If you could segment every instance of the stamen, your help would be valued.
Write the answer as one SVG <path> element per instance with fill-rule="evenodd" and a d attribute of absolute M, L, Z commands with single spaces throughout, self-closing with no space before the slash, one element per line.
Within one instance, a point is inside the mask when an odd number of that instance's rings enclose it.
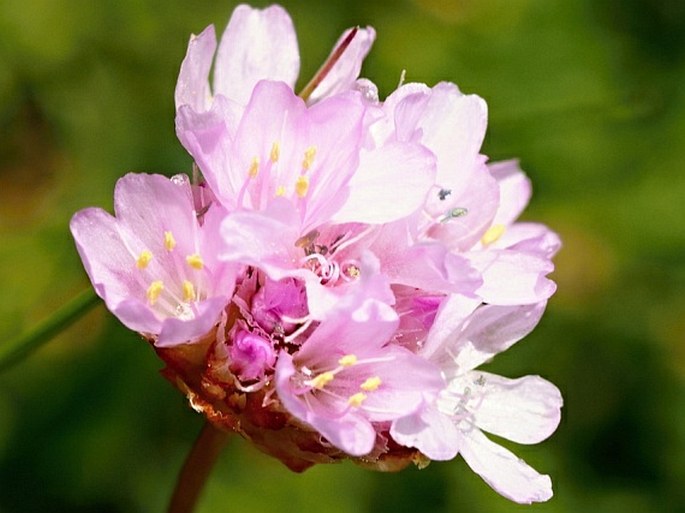
<path fill-rule="evenodd" d="M 252 161 L 248 171 L 248 174 L 250 178 L 256 178 L 258 174 L 260 161 L 259 157 L 255 156 Z M 278 159 L 278 155 L 277 154 L 276 159 L 277 160 Z M 273 154 L 273 148 L 272 150 L 272 156 Z M 273 156 L 272 159 L 273 161 Z"/>
<path fill-rule="evenodd" d="M 297 179 L 295 186 L 295 190 L 298 196 L 302 198 L 306 196 L 309 188 L 309 181 L 308 176 L 300 175 Z"/>
<path fill-rule="evenodd" d="M 145 269 L 153 258 L 153 254 L 148 250 L 143 250 L 140 255 L 136 261 L 136 266 L 140 269 Z"/>
<path fill-rule="evenodd" d="M 343 367 L 349 367 L 355 364 L 356 364 L 358 359 L 356 355 L 352 354 L 346 354 L 338 360 L 338 364 L 342 366 Z"/>
<path fill-rule="evenodd" d="M 276 197 L 280 197 L 285 196 L 286 192 L 286 190 L 285 186 L 281 185 L 280 185 L 276 188 L 275 195 Z"/>
<path fill-rule="evenodd" d="M 279 160 L 280 154 L 280 143 L 277 141 L 275 141 L 272 146 L 270 153 L 270 160 L 274 163 L 275 163 Z"/>
<path fill-rule="evenodd" d="M 195 253 L 187 256 L 186 261 L 189 266 L 196 270 L 202 270 L 204 266 L 204 263 L 202 258 L 199 254 Z"/>
<path fill-rule="evenodd" d="M 374 376 L 366 379 L 359 387 L 363 390 L 369 392 L 377 390 L 382 383 L 382 379 L 378 376 Z"/>
<path fill-rule="evenodd" d="M 505 231 L 506 227 L 501 224 L 494 224 L 489 228 L 481 238 L 481 243 L 486 246 L 495 242 L 502 236 Z"/>
<path fill-rule="evenodd" d="M 363 402 L 367 397 L 367 395 L 362 392 L 359 392 L 349 397 L 348 401 L 348 405 L 352 407 L 356 407 L 356 408 L 360 407 Z"/>
<path fill-rule="evenodd" d="M 359 278 L 361 274 L 361 270 L 355 265 L 349 265 L 349 266 L 345 268 L 345 274 L 352 278 L 356 278 L 355 279 Z"/>
<path fill-rule="evenodd" d="M 304 155 L 304 159 L 302 163 L 302 167 L 305 171 L 309 170 L 312 164 L 317 151 L 316 146 L 311 146 L 305 150 Z"/>
<path fill-rule="evenodd" d="M 194 286 L 190 281 L 186 280 L 183 283 L 183 296 L 185 301 L 187 302 L 196 301 L 196 295 L 195 291 Z"/>
<path fill-rule="evenodd" d="M 165 231 L 164 234 L 164 244 L 167 251 L 171 251 L 175 248 L 176 244 L 176 241 L 171 231 Z"/>
<path fill-rule="evenodd" d="M 441 222 L 446 222 L 456 218 L 462 217 L 468 214 L 468 209 L 460 207 L 456 207 L 449 210 L 442 219 Z"/>
<path fill-rule="evenodd" d="M 318 375 L 312 379 L 305 383 L 314 388 L 321 390 L 329 383 L 334 379 L 334 374 L 331 370 Z"/>
<path fill-rule="evenodd" d="M 148 288 L 146 292 L 147 297 L 150 305 L 154 305 L 161 293 L 164 289 L 164 285 L 161 280 L 157 280 L 152 282 Z"/>

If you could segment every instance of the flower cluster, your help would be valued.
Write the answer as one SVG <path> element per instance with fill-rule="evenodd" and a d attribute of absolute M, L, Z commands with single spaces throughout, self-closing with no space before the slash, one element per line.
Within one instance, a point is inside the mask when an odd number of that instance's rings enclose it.
<path fill-rule="evenodd" d="M 127 174 L 116 184 L 113 216 L 98 208 L 83 209 L 72 218 L 71 229 L 87 272 L 98 294 L 124 325 L 146 337 L 166 364 L 163 372 L 216 427 L 237 432 L 296 471 L 347 457 L 375 469 L 390 470 L 460 456 L 500 494 L 520 503 L 548 500 L 552 482 L 486 436 L 484 431 L 525 445 L 540 442 L 557 429 L 562 401 L 558 388 L 536 375 L 509 380 L 477 368 L 528 334 L 537 324 L 556 285 L 545 276 L 553 270 L 551 258 L 560 246 L 557 236 L 543 225 L 516 221 L 532 194 L 529 181 L 514 161 L 490 164 L 480 150 L 487 124 L 487 106 L 479 96 L 463 94 L 454 84 L 404 84 L 381 102 L 374 83 L 358 77 L 363 60 L 376 36 L 372 27 L 350 29 L 342 35 L 326 63 L 298 96 L 293 89 L 299 70 L 299 52 L 291 19 L 279 5 L 260 10 L 243 5 L 235 10 L 218 47 L 213 26 L 191 38 L 175 92 L 177 135 L 200 169 L 201 177 Z"/>

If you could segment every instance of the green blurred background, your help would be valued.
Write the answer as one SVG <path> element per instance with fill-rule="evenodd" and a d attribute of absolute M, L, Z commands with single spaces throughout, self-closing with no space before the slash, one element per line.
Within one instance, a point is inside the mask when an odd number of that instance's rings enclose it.
<path fill-rule="evenodd" d="M 348 464 L 321 466 L 296 476 L 236 438 L 222 455 L 198 510 L 202 512 L 279 512 L 284 511 L 373 512 L 670 512 L 685 511 L 685 167 L 685 1 L 672 0 L 407 0 L 395 2 L 294 0 L 283 2 L 294 18 L 301 46 L 303 83 L 317 68 L 344 27 L 373 24 L 379 36 L 363 70 L 387 95 L 397 83 L 403 68 L 409 81 L 451 81 L 489 101 L 490 123 L 484 151 L 494 160 L 517 157 L 534 181 L 535 196 L 525 218 L 543 221 L 561 233 L 564 243 L 554 276 L 560 287 L 537 331 L 492 363 L 491 369 L 510 376 L 538 373 L 558 384 L 565 396 L 564 420 L 554 437 L 536 447 L 511 447 L 536 468 L 553 476 L 556 495 L 549 503 L 527 507 L 512 504 L 492 491 L 459 460 L 395 474 L 378 474 Z M 66 225 L 73 212 L 91 204 L 111 208 L 114 181 L 127 171 L 172 173 L 190 171 L 191 161 L 173 135 L 173 89 L 188 37 L 213 22 L 221 33 L 235 3 L 204 0 L 1 0 L 0 15 L 0 343 L 29 328 L 88 286 Z M 161 366 L 149 347 L 99 307 L 23 362 L 0 374 L 0 512 L 163 512 L 184 456 L 203 422 L 157 373 Z"/>

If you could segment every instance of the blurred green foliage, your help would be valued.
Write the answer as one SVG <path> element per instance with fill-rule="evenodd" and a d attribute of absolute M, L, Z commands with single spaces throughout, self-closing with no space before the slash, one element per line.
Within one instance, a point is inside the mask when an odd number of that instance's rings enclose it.
<path fill-rule="evenodd" d="M 567 399 L 562 425 L 550 440 L 535 447 L 514 447 L 515 452 L 554 479 L 556 495 L 549 503 L 522 508 L 497 496 L 459 460 L 395 474 L 378 474 L 347 464 L 318 467 L 296 476 L 236 438 L 223 454 L 198 511 L 457 512 L 623 512 L 685 511 L 685 227 L 685 3 L 677 0 L 405 0 L 397 2 L 284 0 L 295 21 L 303 58 L 302 84 L 312 75 L 344 27 L 373 24 L 379 37 L 363 71 L 387 94 L 395 87 L 404 68 L 410 81 L 453 81 L 488 100 L 491 120 L 484 151 L 494 159 L 519 157 L 537 192 L 525 217 L 543 221 L 559 231 L 566 245 L 557 260 L 559 289 L 537 331 L 490 365 L 510 377 L 538 372 L 559 385 Z M 3 0 L 0 7 L 0 343 L 26 330 L 88 286 L 66 226 L 73 211 L 92 204 L 110 208 L 113 184 L 125 171 L 188 172 L 192 163 L 174 137 L 173 88 L 189 35 L 214 22 L 222 32 L 234 3 L 203 0 Z M 122 327 L 100 306 L 27 360 L 0 375 L 0 512 L 162 512 L 182 461 L 203 421 L 157 373 L 160 364 L 146 344 Z"/>

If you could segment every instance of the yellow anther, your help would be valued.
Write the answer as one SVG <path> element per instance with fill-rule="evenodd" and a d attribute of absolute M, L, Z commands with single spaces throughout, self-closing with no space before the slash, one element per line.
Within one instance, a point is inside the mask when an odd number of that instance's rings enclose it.
<path fill-rule="evenodd" d="M 481 243 L 484 245 L 488 245 L 493 243 L 501 237 L 505 231 L 506 227 L 501 224 L 494 224 L 484 234 L 481 239 Z"/>
<path fill-rule="evenodd" d="M 341 357 L 338 361 L 339 365 L 340 365 L 344 367 L 348 367 L 353 365 L 357 363 L 357 356 L 353 354 L 348 354 Z"/>
<path fill-rule="evenodd" d="M 363 390 L 369 392 L 377 390 L 382 383 L 381 378 L 377 376 L 373 376 L 366 379 L 359 387 Z"/>
<path fill-rule="evenodd" d="M 152 282 L 148 288 L 146 294 L 150 305 L 154 305 L 161 293 L 164 289 L 164 285 L 161 280 L 157 280 Z"/>
<path fill-rule="evenodd" d="M 148 250 L 143 250 L 136 261 L 136 264 L 139 269 L 145 269 L 153 258 L 153 254 Z"/>
<path fill-rule="evenodd" d="M 253 159 L 249 168 L 248 174 L 250 178 L 256 178 L 258 174 L 259 170 L 259 166 L 260 162 L 259 157 L 255 156 Z"/>
<path fill-rule="evenodd" d="M 196 270 L 202 270 L 204 266 L 204 263 L 202 258 L 199 254 L 195 253 L 187 256 L 186 261 L 189 266 Z"/>
<path fill-rule="evenodd" d="M 349 397 L 348 401 L 348 405 L 349 405 L 356 408 L 360 407 L 363 402 L 367 397 L 367 395 L 362 392 L 359 392 Z"/>
<path fill-rule="evenodd" d="M 311 146 L 305 150 L 304 154 L 304 158 L 302 163 L 302 167 L 305 171 L 309 170 L 313 162 L 317 150 L 316 146 Z"/>
<path fill-rule="evenodd" d="M 270 160 L 274 163 L 275 163 L 279 160 L 280 154 L 280 145 L 277 141 L 273 143 L 270 153 Z"/>
<path fill-rule="evenodd" d="M 346 274 L 352 278 L 359 278 L 361 274 L 361 270 L 357 266 L 353 265 L 351 265 L 345 269 Z"/>
<path fill-rule="evenodd" d="M 310 380 L 309 380 L 308 384 L 312 387 L 318 389 L 322 389 L 329 383 L 334 379 L 334 372 L 328 371 L 318 375 Z"/>
<path fill-rule="evenodd" d="M 295 186 L 295 190 L 298 196 L 302 198 L 306 196 L 309 188 L 309 181 L 308 176 L 300 175 L 297 179 Z"/>
<path fill-rule="evenodd" d="M 280 197 L 285 196 L 286 192 L 286 190 L 285 186 L 281 185 L 280 185 L 276 188 L 275 195 L 275 196 Z"/>
<path fill-rule="evenodd" d="M 176 241 L 171 231 L 165 231 L 164 234 L 164 245 L 167 251 L 171 251 L 175 248 L 176 244 Z"/>
<path fill-rule="evenodd" d="M 190 281 L 186 280 L 183 283 L 183 293 L 184 301 L 188 302 L 196 300 L 196 295 L 195 291 L 194 286 Z"/>

